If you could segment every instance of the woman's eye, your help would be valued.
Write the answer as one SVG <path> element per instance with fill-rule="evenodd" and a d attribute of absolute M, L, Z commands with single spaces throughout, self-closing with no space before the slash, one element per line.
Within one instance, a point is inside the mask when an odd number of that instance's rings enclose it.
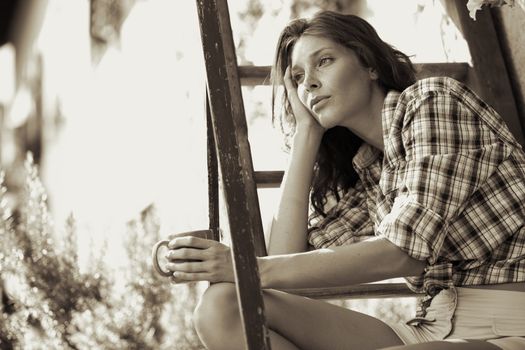
<path fill-rule="evenodd" d="M 321 58 L 319 62 L 319 66 L 325 65 L 326 64 L 330 62 L 331 62 L 332 58 L 330 57 L 325 57 Z"/>

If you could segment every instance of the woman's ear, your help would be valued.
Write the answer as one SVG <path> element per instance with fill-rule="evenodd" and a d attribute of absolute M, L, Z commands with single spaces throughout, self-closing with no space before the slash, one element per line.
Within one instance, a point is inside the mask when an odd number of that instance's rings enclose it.
<path fill-rule="evenodd" d="M 373 68 L 371 68 L 367 69 L 369 70 L 369 75 L 371 79 L 372 80 L 376 80 L 378 79 L 378 75 L 376 70 Z"/>

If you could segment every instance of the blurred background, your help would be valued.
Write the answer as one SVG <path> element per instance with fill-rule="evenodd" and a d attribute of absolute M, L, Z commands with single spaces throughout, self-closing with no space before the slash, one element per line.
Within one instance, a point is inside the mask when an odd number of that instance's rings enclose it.
<path fill-rule="evenodd" d="M 204 99 L 205 84 L 204 67 L 195 2 L 166 0 L 3 0 L 0 5 L 0 166 L 3 172 L 0 278 L 3 304 L 0 328 L 0 348 L 169 348 L 186 349 L 201 348 L 191 328 L 191 310 L 203 286 L 173 286 L 150 273 L 149 250 L 156 240 L 172 232 L 207 227 L 208 217 Z M 467 45 L 444 11 L 440 1 L 426 0 L 391 1 L 387 0 L 229 0 L 230 14 L 239 65 L 271 65 L 278 33 L 291 18 L 309 15 L 322 8 L 361 15 L 372 23 L 384 40 L 411 56 L 414 62 L 470 62 Z M 286 159 L 280 134 L 271 127 L 269 86 L 243 87 L 243 93 L 255 170 L 284 170 Z M 352 307 L 393 320 L 413 314 L 415 300 L 409 299 L 363 301 Z M 277 189 L 260 189 L 260 205 L 266 227 L 276 207 L 278 195 Z"/>
<path fill-rule="evenodd" d="M 71 212 L 76 218 L 81 240 L 88 237 L 97 241 L 122 225 L 150 203 L 155 203 L 161 212 L 164 232 L 201 228 L 207 224 L 207 200 L 204 101 L 205 75 L 195 1 L 149 0 L 43 0 L 3 2 L 4 27 L 9 24 L 0 53 L 2 87 L 0 91 L 1 121 L 1 164 L 6 174 L 6 184 L 14 205 L 23 182 L 20 173 L 27 151 L 31 151 L 40 171 L 41 179 L 48 193 L 48 203 L 54 220 L 60 225 Z M 443 11 L 439 2 L 411 0 L 394 4 L 387 1 L 249 1 L 233 0 L 229 4 L 239 64 L 271 65 L 278 32 L 291 17 L 311 14 L 322 7 L 361 14 L 376 27 L 384 39 L 410 55 L 417 62 L 463 62 L 469 59 L 466 45 Z M 284 168 L 286 154 L 282 153 L 280 135 L 272 129 L 269 113 L 270 88 L 266 86 L 245 87 L 243 91 L 255 169 L 260 170 L 279 170 Z M 273 211 L 277 189 L 261 190 L 262 209 L 267 222 Z"/>

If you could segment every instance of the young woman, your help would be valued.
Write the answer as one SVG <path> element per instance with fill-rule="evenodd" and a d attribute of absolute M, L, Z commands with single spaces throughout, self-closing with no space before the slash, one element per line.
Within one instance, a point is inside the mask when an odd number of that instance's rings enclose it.
<path fill-rule="evenodd" d="M 268 257 L 258 258 L 266 314 L 273 349 L 373 349 L 401 346 L 414 349 L 525 349 L 525 154 L 498 114 L 465 86 L 450 78 L 439 77 L 416 81 L 410 58 L 382 41 L 367 22 L 354 16 L 322 11 L 312 18 L 292 21 L 280 35 L 273 72 L 275 95 L 284 84 L 280 120 L 289 140 L 290 160 L 282 187 L 282 198 L 272 226 Z M 210 349 L 241 349 L 244 345 L 229 248 L 217 242 L 190 238 L 179 238 L 170 242 L 170 259 L 198 259 L 203 262 L 170 264 L 174 282 L 207 280 L 215 283 L 206 291 L 195 313 L 195 325 L 202 342 Z M 378 319 L 324 302 L 284 293 L 279 289 L 336 286 L 376 281 L 403 276 L 412 289 L 426 294 L 416 318 L 402 324 L 387 324 Z M 309 204 L 314 210 L 308 221 Z M 188 245 L 198 249 L 176 249 Z"/>

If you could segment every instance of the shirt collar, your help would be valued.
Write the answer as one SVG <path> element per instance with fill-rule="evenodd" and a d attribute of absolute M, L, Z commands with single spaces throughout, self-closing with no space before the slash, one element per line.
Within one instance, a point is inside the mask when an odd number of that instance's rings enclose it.
<path fill-rule="evenodd" d="M 383 139 L 385 147 L 389 138 L 390 130 L 395 113 L 397 107 L 401 93 L 394 90 L 390 90 L 387 94 L 384 100 L 381 115 L 382 113 L 382 121 Z"/>
<path fill-rule="evenodd" d="M 376 161 L 382 152 L 378 149 L 365 142 L 363 142 L 353 159 L 353 165 L 356 170 L 362 170 L 366 168 Z"/>
<path fill-rule="evenodd" d="M 389 134 L 389 130 L 394 116 L 394 112 L 397 106 L 400 94 L 399 92 L 392 90 L 387 93 L 387 94 L 384 100 L 381 114 L 382 116 L 382 122 L 383 138 L 385 146 L 387 142 Z M 372 146 L 367 143 L 363 143 L 357 152 L 353 159 L 354 168 L 358 170 L 362 170 L 371 165 L 382 153 L 380 150 Z"/>

